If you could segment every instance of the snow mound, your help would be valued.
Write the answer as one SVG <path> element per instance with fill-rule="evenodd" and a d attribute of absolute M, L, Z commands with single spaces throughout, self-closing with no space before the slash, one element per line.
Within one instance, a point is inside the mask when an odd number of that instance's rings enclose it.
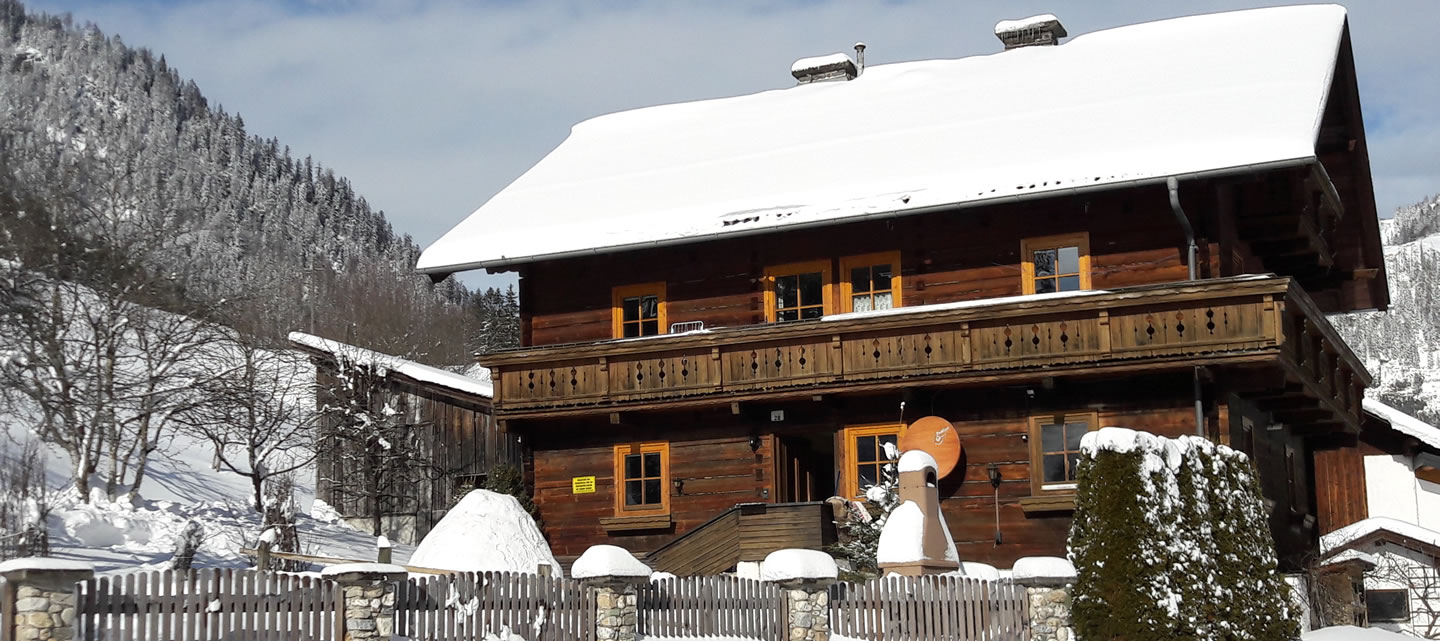
<path fill-rule="evenodd" d="M 1414 636 L 1392 632 L 1376 628 L 1362 628 L 1354 626 L 1336 626 L 1314 630 L 1301 635 L 1302 641 L 1406 641 L 1420 638 Z"/>
<path fill-rule="evenodd" d="M 876 560 L 880 564 L 913 563 L 924 559 L 923 544 L 923 528 L 925 516 L 919 505 L 912 501 L 906 501 L 894 509 L 886 520 L 877 545 Z M 942 513 L 940 521 L 947 545 L 945 560 L 959 562 L 959 556 Z M 924 456 L 933 464 L 933 459 L 928 454 Z"/>
<path fill-rule="evenodd" d="M 401 566 L 391 564 L 373 563 L 351 563 L 328 566 L 321 573 L 321 577 L 330 577 L 352 573 L 386 574 L 390 575 L 401 574 L 408 574 L 407 570 Z"/>
<path fill-rule="evenodd" d="M 817 579 L 835 579 L 838 575 L 838 568 L 833 558 L 827 553 L 815 550 L 795 549 L 784 549 L 769 553 L 762 564 L 761 579 L 767 581 L 780 581 L 802 579 L 812 580 Z"/>
<path fill-rule="evenodd" d="M 30 558 L 18 558 L 0 562 L 0 574 L 21 571 L 93 571 L 94 567 L 90 563 L 45 557 L 32 557 Z"/>
<path fill-rule="evenodd" d="M 409 566 L 456 571 L 500 571 L 536 573 L 539 565 L 551 565 L 553 576 L 563 576 L 563 570 L 554 557 L 534 521 L 514 497 L 485 490 L 473 490 L 443 517 L 418 545 L 409 560 Z"/>
<path fill-rule="evenodd" d="M 1076 569 L 1070 561 L 1057 557 L 1024 557 L 1017 560 L 1013 566 L 1011 576 L 1015 581 L 1038 580 L 1074 580 L 1077 576 Z"/>
<path fill-rule="evenodd" d="M 993 566 L 987 564 L 976 562 L 962 562 L 961 567 L 962 575 L 971 578 L 994 581 L 1000 580 L 1001 576 L 999 570 Z"/>
<path fill-rule="evenodd" d="M 572 565 L 572 577 L 578 579 L 609 577 L 652 577 L 652 570 L 623 548 L 611 545 L 595 545 L 587 549 Z"/>

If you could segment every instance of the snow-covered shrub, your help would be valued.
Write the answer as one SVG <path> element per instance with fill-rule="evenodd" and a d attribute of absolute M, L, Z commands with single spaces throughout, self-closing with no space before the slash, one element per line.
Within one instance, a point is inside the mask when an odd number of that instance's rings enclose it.
<path fill-rule="evenodd" d="M 863 580 L 880 574 L 876 559 L 881 532 L 891 512 L 899 505 L 898 491 L 898 474 L 894 464 L 881 466 L 881 477 L 878 483 L 863 489 L 863 500 L 846 500 L 846 516 L 834 520 L 838 533 L 839 542 L 829 547 L 828 551 L 835 557 L 848 561 L 850 570 L 841 577 L 846 580 Z M 892 459 L 898 459 L 898 449 L 892 444 L 885 444 L 887 456 Z"/>
<path fill-rule="evenodd" d="M 1077 635 L 1085 639 L 1138 641 L 1168 639 L 1259 641 L 1288 641 L 1298 638 L 1299 628 L 1289 609 L 1288 588 L 1276 568 L 1274 546 L 1266 520 L 1259 486 L 1247 456 L 1199 437 L 1166 438 L 1119 428 L 1106 428 L 1085 437 L 1078 472 L 1079 485 L 1069 542 L 1069 555 L 1078 572 L 1072 611 Z"/>
<path fill-rule="evenodd" d="M 176 540 L 175 551 L 169 568 L 178 571 L 189 571 L 192 567 L 195 555 L 203 543 L 204 539 L 204 528 L 197 520 L 192 519 L 186 522 Z"/>

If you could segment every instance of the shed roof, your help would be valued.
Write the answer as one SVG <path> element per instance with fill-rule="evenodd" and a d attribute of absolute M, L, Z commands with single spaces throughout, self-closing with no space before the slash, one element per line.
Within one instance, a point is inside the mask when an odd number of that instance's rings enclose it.
<path fill-rule="evenodd" d="M 288 336 L 289 342 L 312 351 L 327 354 L 336 359 L 344 359 L 353 364 L 374 369 L 378 375 L 385 376 L 393 372 L 420 383 L 467 395 L 480 397 L 488 400 L 493 398 L 493 388 L 488 369 L 478 365 L 469 366 L 464 375 L 448 371 L 387 354 L 301 332 L 291 332 Z"/>
<path fill-rule="evenodd" d="M 1091 32 L 1057 46 L 1029 47 L 979 56 L 870 66 L 854 81 L 810 84 L 735 97 L 652 107 L 606 115 L 577 124 L 561 145 L 424 251 L 417 266 L 423 272 L 440 273 L 664 244 L 1043 196 L 1191 176 L 1215 175 L 1311 162 L 1346 23 L 1346 10 L 1334 4 L 1269 8 L 1179 18 Z"/>

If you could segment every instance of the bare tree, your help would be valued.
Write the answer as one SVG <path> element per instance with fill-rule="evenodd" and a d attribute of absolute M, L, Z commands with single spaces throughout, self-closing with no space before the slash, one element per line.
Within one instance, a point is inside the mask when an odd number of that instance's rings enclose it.
<path fill-rule="evenodd" d="M 1429 639 L 1440 639 L 1440 568 L 1440 560 L 1435 556 L 1396 546 L 1387 546 L 1385 551 L 1374 555 L 1377 566 L 1365 574 L 1367 590 L 1402 590 L 1407 594 L 1409 616 L 1408 631 L 1418 636 Z"/>
<path fill-rule="evenodd" d="M 267 348 L 258 338 L 236 337 L 216 348 L 225 373 L 200 384 L 199 393 L 204 402 L 192 404 L 178 414 L 185 431 L 214 445 L 217 462 L 222 469 L 247 478 L 251 483 L 253 508 L 262 513 L 266 511 L 265 488 L 272 479 L 288 478 L 291 473 L 310 464 L 316 458 L 313 431 L 318 416 L 313 397 L 313 375 L 306 358 L 293 352 Z"/>

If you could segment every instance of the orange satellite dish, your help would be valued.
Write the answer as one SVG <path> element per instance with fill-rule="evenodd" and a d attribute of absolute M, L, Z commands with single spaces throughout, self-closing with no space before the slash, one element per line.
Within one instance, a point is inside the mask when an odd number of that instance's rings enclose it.
<path fill-rule="evenodd" d="M 936 461 L 938 466 L 937 473 L 939 478 L 943 478 L 950 474 L 958 463 L 961 451 L 960 441 L 952 422 L 937 416 L 927 416 L 916 421 L 909 426 L 899 442 L 901 451 L 920 450 L 930 454 Z"/>

